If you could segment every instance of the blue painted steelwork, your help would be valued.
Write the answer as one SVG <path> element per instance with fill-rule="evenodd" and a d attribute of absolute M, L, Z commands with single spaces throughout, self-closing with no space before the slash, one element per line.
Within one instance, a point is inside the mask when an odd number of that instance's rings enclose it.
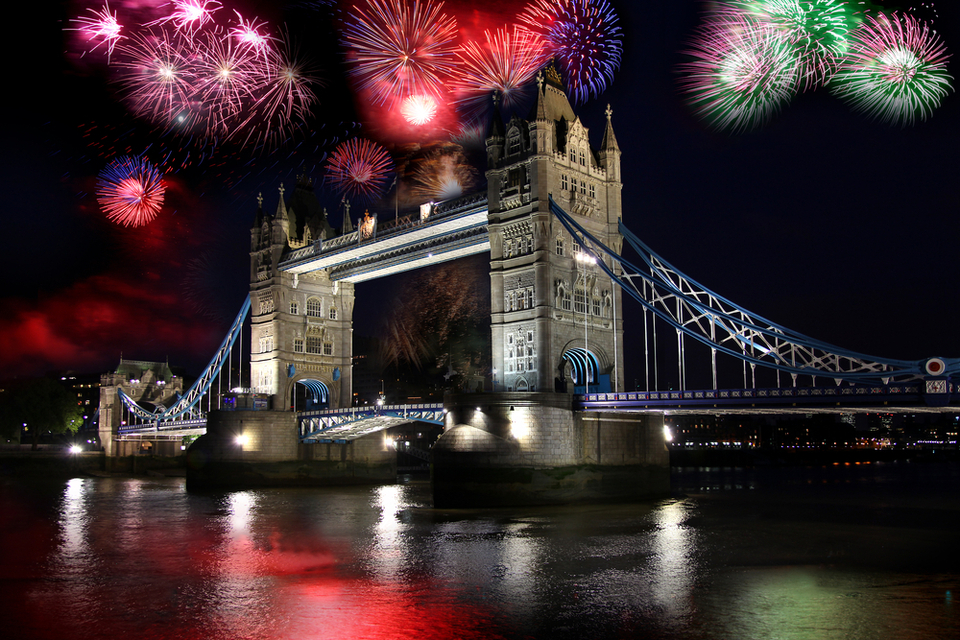
<path fill-rule="evenodd" d="M 956 412 L 960 407 L 960 386 L 950 383 L 946 397 L 935 396 L 936 401 L 931 403 L 929 389 L 923 380 L 910 383 L 855 386 L 800 387 L 794 388 L 643 391 L 591 394 L 575 396 L 573 405 L 576 410 L 589 411 L 656 411 L 690 409 L 697 413 L 723 412 L 726 408 L 738 413 L 764 412 L 766 408 L 774 413 L 851 412 L 858 409 L 887 412 Z"/>
<path fill-rule="evenodd" d="M 310 399 L 316 406 L 328 404 L 329 399 L 329 391 L 325 384 L 317 380 L 311 379 L 297 380 L 297 383 L 307 388 L 310 394 Z"/>
<path fill-rule="evenodd" d="M 572 366 L 572 377 L 575 384 L 582 387 L 585 379 L 591 386 L 599 381 L 599 365 L 596 357 L 593 353 L 580 348 L 573 348 L 566 351 L 562 354 L 562 359 L 570 362 Z"/>
<path fill-rule="evenodd" d="M 298 415 L 300 442 L 345 442 L 398 425 L 411 422 L 421 422 L 442 425 L 445 412 L 442 403 L 424 403 L 424 404 L 375 406 L 310 412 L 303 412 Z"/>
<path fill-rule="evenodd" d="M 247 297 L 220 347 L 202 374 L 185 394 L 180 397 L 173 405 L 165 409 L 159 407 L 153 412 L 146 411 L 118 387 L 118 395 L 129 410 L 141 419 L 157 423 L 161 421 L 175 420 L 192 409 L 208 391 L 211 384 L 219 373 L 242 328 L 243 323 L 250 310 L 251 304 L 250 298 Z"/>
<path fill-rule="evenodd" d="M 175 420 L 156 422 L 149 424 L 123 425 L 118 428 L 120 435 L 127 435 L 157 433 L 165 433 L 186 435 L 197 434 L 205 432 L 206 426 L 206 418 L 200 418 L 181 420 Z"/>
<path fill-rule="evenodd" d="M 960 374 L 960 358 L 932 358 L 915 361 L 875 358 L 815 340 L 764 319 L 712 292 L 674 268 L 643 243 L 620 222 L 619 231 L 647 267 L 642 270 L 601 243 L 550 198 L 551 211 L 587 253 L 600 252 L 621 265 L 624 274 L 619 276 L 601 259 L 597 263 L 627 294 L 682 334 L 702 342 L 714 350 L 750 363 L 798 375 L 822 376 L 855 384 L 872 384 L 907 381 Z"/>

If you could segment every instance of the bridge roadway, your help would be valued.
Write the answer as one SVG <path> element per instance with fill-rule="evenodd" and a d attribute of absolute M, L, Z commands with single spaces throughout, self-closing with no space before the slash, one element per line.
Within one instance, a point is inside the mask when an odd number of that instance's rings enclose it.
<path fill-rule="evenodd" d="M 355 283 L 403 272 L 471 255 L 490 251 L 488 228 L 486 193 L 480 193 L 432 205 L 429 213 L 418 219 L 405 218 L 382 225 L 370 238 L 362 238 L 359 230 L 293 251 L 280 265 L 281 270 L 297 276 L 319 270 L 326 270 L 331 280 Z"/>
<path fill-rule="evenodd" d="M 766 414 L 771 415 L 846 413 L 960 413 L 960 386 L 950 383 L 941 394 L 928 392 L 924 380 L 910 383 L 868 386 L 843 386 L 748 389 L 637 391 L 572 396 L 573 408 L 582 412 L 618 411 L 672 415 Z M 298 413 L 299 438 L 302 443 L 348 442 L 373 433 L 411 422 L 426 422 L 442 426 L 446 412 L 442 403 L 376 406 L 323 410 Z M 192 419 L 120 427 L 120 439 L 164 438 L 169 439 L 205 433 L 206 419 Z"/>

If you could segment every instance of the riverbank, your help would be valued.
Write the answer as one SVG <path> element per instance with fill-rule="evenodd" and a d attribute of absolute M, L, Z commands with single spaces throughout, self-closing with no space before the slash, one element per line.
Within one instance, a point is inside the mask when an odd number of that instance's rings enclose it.
<path fill-rule="evenodd" d="M 855 449 L 849 448 L 797 449 L 759 449 L 681 448 L 670 447 L 670 467 L 769 467 L 818 466 L 834 464 L 905 461 L 923 462 L 928 461 L 945 462 L 959 460 L 957 450 L 931 449 Z"/>
<path fill-rule="evenodd" d="M 166 457 L 143 455 L 107 458 L 103 452 L 95 451 L 86 451 L 74 453 L 61 449 L 48 448 L 36 451 L 26 450 L 10 450 L 0 451 L 0 477 L 67 479 L 75 477 L 154 476 L 167 476 L 184 477 L 186 469 L 186 456 Z"/>

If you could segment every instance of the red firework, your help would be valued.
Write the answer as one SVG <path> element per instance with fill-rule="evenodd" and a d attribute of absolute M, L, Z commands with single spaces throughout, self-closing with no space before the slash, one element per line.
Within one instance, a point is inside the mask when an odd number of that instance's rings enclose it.
<path fill-rule="evenodd" d="M 421 2 L 407 3 L 396 0 L 367 0 L 366 6 L 356 5 L 345 22 L 343 42 L 348 50 L 348 61 L 351 66 L 350 72 L 357 80 L 360 87 L 370 91 L 375 104 L 382 105 L 388 101 L 410 95 L 441 95 L 444 83 L 453 75 L 455 67 L 454 55 L 457 32 L 456 20 L 440 12 L 444 4 L 425 0 Z"/>
<path fill-rule="evenodd" d="M 117 21 L 116 12 L 111 14 L 108 2 L 105 2 L 104 7 L 100 12 L 93 9 L 87 9 L 94 15 L 90 17 L 84 16 L 70 20 L 79 24 L 77 28 L 67 30 L 77 30 L 83 32 L 88 42 L 96 41 L 89 51 L 94 51 L 102 44 L 106 44 L 108 62 L 113 52 L 117 42 L 122 37 L 120 34 L 122 27 Z"/>
<path fill-rule="evenodd" d="M 495 90 L 502 95 L 505 105 L 510 106 L 523 85 L 529 81 L 546 61 L 547 57 L 544 40 L 536 33 L 524 28 L 514 26 L 511 32 L 504 28 L 497 29 L 492 35 L 488 30 L 484 32 L 486 42 L 469 42 L 464 44 L 458 53 L 461 63 L 461 74 L 452 86 L 464 95 L 466 100 L 488 101 L 491 93 Z"/>
<path fill-rule="evenodd" d="M 113 160 L 99 175 L 98 184 L 98 201 L 109 219 L 125 226 L 140 226 L 148 223 L 155 218 L 163 203 L 165 188 L 160 172 L 145 158 L 124 156 Z"/>
<path fill-rule="evenodd" d="M 387 151 L 375 143 L 365 139 L 355 138 L 339 144 L 327 162 L 327 178 L 335 188 L 343 194 L 356 196 L 363 200 L 369 200 L 380 194 L 386 182 L 387 176 L 394 166 Z"/>

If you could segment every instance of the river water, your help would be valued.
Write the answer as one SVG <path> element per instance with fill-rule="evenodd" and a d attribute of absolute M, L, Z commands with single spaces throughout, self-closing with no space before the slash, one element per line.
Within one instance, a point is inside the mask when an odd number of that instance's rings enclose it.
<path fill-rule="evenodd" d="M 675 469 L 672 498 L 636 504 L 488 510 L 434 510 L 427 481 L 417 480 L 376 487 L 259 490 L 205 495 L 186 493 L 183 478 L 77 478 L 61 482 L 0 481 L 0 630 L 5 638 L 110 639 L 491 638 L 922 639 L 960 637 L 960 468 L 956 464 L 899 463 L 782 469 Z"/>

